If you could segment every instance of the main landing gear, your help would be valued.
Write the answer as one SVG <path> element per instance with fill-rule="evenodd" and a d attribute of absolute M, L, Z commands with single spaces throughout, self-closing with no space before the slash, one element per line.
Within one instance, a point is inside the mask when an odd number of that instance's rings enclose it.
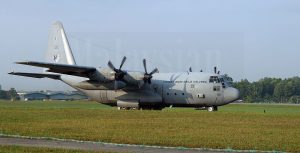
<path fill-rule="evenodd" d="M 157 106 L 155 107 L 118 107 L 118 110 L 161 110 L 164 108 L 162 107 Z"/>
<path fill-rule="evenodd" d="M 211 106 L 209 107 L 196 107 L 195 110 L 206 110 L 210 112 L 217 111 L 218 111 L 218 107 L 216 106 Z"/>
<path fill-rule="evenodd" d="M 211 107 L 207 107 L 207 111 L 212 112 L 213 111 L 217 111 L 218 109 L 218 107 L 216 106 L 209 106 Z"/>

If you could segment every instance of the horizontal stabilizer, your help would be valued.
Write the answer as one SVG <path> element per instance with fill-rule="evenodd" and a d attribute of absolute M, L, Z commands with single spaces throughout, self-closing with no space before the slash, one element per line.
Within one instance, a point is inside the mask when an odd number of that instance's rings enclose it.
<path fill-rule="evenodd" d="M 48 68 L 47 72 L 52 72 L 57 73 L 71 75 L 85 77 L 89 78 L 90 74 L 96 71 L 96 68 L 92 67 L 82 66 L 73 65 L 63 64 L 49 63 L 41 62 L 28 61 L 24 62 L 17 62 L 15 63 L 20 64 L 34 66 L 39 67 Z"/>
<path fill-rule="evenodd" d="M 7 74 L 14 75 L 22 76 L 26 77 L 41 78 L 50 78 L 56 80 L 60 80 L 60 75 L 56 74 L 52 74 L 36 73 L 30 73 L 16 72 L 12 72 Z"/>

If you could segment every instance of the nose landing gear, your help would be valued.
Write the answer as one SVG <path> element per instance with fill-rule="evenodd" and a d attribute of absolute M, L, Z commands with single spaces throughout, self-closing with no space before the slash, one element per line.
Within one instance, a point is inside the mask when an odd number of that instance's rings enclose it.
<path fill-rule="evenodd" d="M 207 111 L 212 112 L 213 111 L 217 111 L 218 109 L 218 107 L 216 106 L 209 106 L 211 107 L 207 107 Z"/>
<path fill-rule="evenodd" d="M 217 111 L 218 111 L 218 107 L 216 106 L 211 106 L 209 107 L 196 107 L 195 110 L 206 110 L 210 112 Z"/>

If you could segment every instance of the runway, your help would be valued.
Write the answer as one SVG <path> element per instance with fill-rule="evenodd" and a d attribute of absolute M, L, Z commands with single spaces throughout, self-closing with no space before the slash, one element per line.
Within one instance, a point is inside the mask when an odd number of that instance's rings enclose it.
<path fill-rule="evenodd" d="M 105 143 L 101 142 L 83 141 L 72 140 L 58 139 L 37 138 L 31 137 L 14 137 L 0 136 L 0 145 L 13 145 L 17 146 L 38 147 L 55 148 L 68 149 L 72 149 L 89 151 L 122 152 L 133 152 L 154 153 L 152 152 L 161 153 L 214 153 L 227 152 L 230 150 L 224 151 L 226 150 L 213 150 L 197 148 L 191 148 L 169 147 L 152 146 L 136 145 L 129 145 L 123 144 Z"/>

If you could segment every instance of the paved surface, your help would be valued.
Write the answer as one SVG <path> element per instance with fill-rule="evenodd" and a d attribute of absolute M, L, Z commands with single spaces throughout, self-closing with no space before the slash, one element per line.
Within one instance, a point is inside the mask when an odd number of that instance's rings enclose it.
<path fill-rule="evenodd" d="M 121 152 L 133 152 L 154 153 L 152 152 L 161 153 L 200 153 L 198 152 L 205 153 L 212 153 L 214 152 L 219 153 L 223 151 L 219 150 L 221 151 L 216 150 L 194 149 L 181 148 L 171 147 L 147 146 L 137 145 L 125 145 L 109 143 L 95 142 L 87 141 L 65 140 L 58 140 L 60 139 L 54 140 L 49 139 L 29 138 L 24 138 L 8 137 L 0 136 L 0 145 L 15 145 L 19 146 L 40 147 L 54 148 L 73 149 L 81 150 L 96 151 Z M 223 152 L 225 152 L 224 149 Z"/>

